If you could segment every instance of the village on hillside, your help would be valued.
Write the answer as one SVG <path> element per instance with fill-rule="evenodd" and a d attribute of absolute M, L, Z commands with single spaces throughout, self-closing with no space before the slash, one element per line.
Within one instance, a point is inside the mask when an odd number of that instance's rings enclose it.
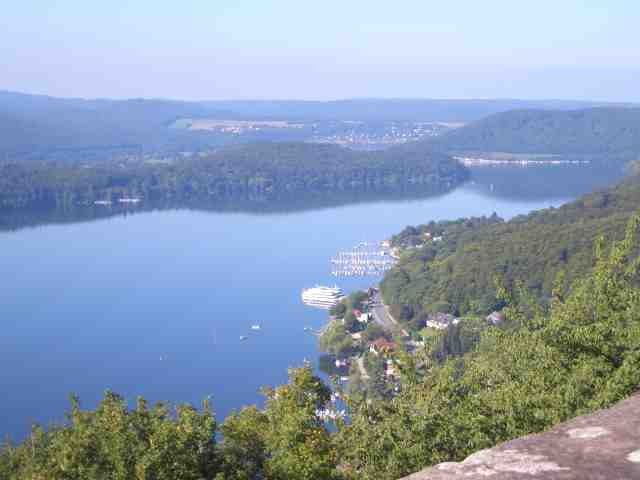
<path fill-rule="evenodd" d="M 331 366 L 325 361 L 324 369 L 339 380 L 347 383 L 349 392 L 361 392 L 379 398 L 387 398 L 399 392 L 403 360 L 406 354 L 412 356 L 420 370 L 430 357 L 441 358 L 451 350 L 464 347 L 463 343 L 472 341 L 468 336 L 477 335 L 489 325 L 498 326 L 506 320 L 503 312 L 493 312 L 485 318 L 460 318 L 448 313 L 439 312 L 428 315 L 421 330 L 413 331 L 396 319 L 382 299 L 379 288 L 372 287 L 365 291 L 357 291 L 346 297 L 330 310 L 330 321 L 320 333 L 320 349 L 330 355 Z"/>

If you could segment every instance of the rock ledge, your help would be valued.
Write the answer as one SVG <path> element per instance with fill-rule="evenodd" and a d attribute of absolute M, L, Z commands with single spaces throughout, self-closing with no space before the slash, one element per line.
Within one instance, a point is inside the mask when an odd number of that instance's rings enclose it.
<path fill-rule="evenodd" d="M 408 476 L 403 480 L 510 480 L 515 479 L 542 480 L 640 480 L 640 393 L 610 408 L 568 421 L 547 432 L 519 438 L 486 450 L 477 452 L 460 463 L 446 462 Z"/>

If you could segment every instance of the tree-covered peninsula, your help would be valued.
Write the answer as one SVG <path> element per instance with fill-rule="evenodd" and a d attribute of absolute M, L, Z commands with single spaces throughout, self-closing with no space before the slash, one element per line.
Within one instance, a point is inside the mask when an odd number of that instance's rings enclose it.
<path fill-rule="evenodd" d="M 244 201 L 265 202 L 294 198 L 301 195 L 321 197 L 347 192 L 397 192 L 407 190 L 430 192 L 447 191 L 467 178 L 468 171 L 449 156 L 413 146 L 396 147 L 385 151 L 357 152 L 332 145 L 292 143 L 261 143 L 229 147 L 204 156 L 196 156 L 166 163 L 131 161 L 117 161 L 83 164 L 25 162 L 0 165 L 0 209 L 15 209 L 37 207 L 62 208 L 81 205 L 91 205 L 96 202 L 115 203 L 133 199 L 150 202 L 172 202 L 176 205 L 198 202 Z"/>

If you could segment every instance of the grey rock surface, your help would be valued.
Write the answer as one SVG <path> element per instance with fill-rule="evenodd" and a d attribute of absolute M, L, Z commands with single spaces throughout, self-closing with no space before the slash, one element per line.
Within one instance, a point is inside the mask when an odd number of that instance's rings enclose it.
<path fill-rule="evenodd" d="M 640 394 L 637 394 L 608 409 L 574 419 L 559 425 L 549 431 L 520 438 L 504 443 L 493 448 L 477 452 L 460 463 L 451 462 L 439 464 L 409 476 L 403 480 L 511 480 L 515 479 L 544 480 L 640 480 Z"/>

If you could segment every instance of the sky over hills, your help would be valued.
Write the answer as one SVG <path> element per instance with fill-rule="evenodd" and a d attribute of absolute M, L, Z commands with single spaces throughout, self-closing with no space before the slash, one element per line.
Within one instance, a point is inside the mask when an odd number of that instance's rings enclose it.
<path fill-rule="evenodd" d="M 402 2 L 328 0 L 320 2 L 242 0 L 161 2 L 147 0 L 102 2 L 27 0 L 3 5 L 3 39 L 0 43 L 0 88 L 61 96 L 100 97 L 165 97 L 186 99 L 275 98 L 324 99 L 363 97 L 496 98 L 564 98 L 619 101 L 640 101 L 634 79 L 640 72 L 640 53 L 632 39 L 636 36 L 635 20 L 640 17 L 640 4 L 629 0 L 606 2 L 586 0 L 514 2 L 496 0 L 448 2 L 406 0 Z"/>

